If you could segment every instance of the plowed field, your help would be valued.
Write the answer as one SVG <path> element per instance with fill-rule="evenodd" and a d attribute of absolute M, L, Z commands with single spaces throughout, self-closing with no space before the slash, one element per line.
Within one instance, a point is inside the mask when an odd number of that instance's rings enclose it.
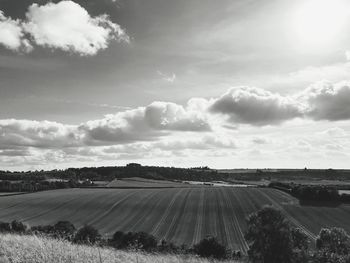
<path fill-rule="evenodd" d="M 208 235 L 218 236 L 219 240 L 234 249 L 246 252 L 247 244 L 244 239 L 244 233 L 246 229 L 246 216 L 267 204 L 271 204 L 280 209 L 291 222 L 302 229 L 313 240 L 321 228 L 334 226 L 343 227 L 350 233 L 350 206 L 343 205 L 338 207 L 309 207 L 300 206 L 295 198 L 275 189 L 259 188 L 211 187 L 188 187 L 186 188 L 146 189 L 72 189 L 48 191 L 21 195 L 7 196 L 0 197 L 0 221 L 9 221 L 15 219 L 23 221 L 31 225 L 53 224 L 59 220 L 69 220 L 79 227 L 85 224 L 91 224 L 100 230 L 104 235 L 109 236 L 118 230 L 127 231 L 143 231 L 153 234 L 159 239 L 165 239 L 175 243 L 191 245 Z"/>

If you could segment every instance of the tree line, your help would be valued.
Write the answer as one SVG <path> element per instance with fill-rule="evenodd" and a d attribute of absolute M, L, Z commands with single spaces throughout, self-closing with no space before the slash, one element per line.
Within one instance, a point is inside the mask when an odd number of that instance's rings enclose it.
<path fill-rule="evenodd" d="M 299 199 L 301 204 L 315 203 L 324 204 L 350 203 L 350 194 L 340 194 L 337 188 L 332 186 L 310 185 L 303 185 L 291 183 L 277 182 L 273 182 L 269 184 L 269 187 L 275 188 L 286 192 Z"/>
<path fill-rule="evenodd" d="M 249 171 L 236 172 L 224 171 L 217 171 L 206 166 L 190 168 L 163 167 L 157 166 L 145 166 L 135 163 L 131 163 L 125 166 L 92 167 L 70 168 L 64 170 L 40 171 L 34 171 L 22 172 L 0 171 L 0 180 L 17 181 L 21 180 L 40 181 L 50 178 L 66 180 L 75 180 L 80 181 L 84 180 L 101 181 L 113 181 L 111 180 L 132 177 L 139 177 L 162 180 L 184 180 L 208 182 L 209 181 L 256 181 L 264 179 L 268 180 L 291 179 L 305 179 L 309 180 L 311 178 L 315 179 L 344 180 L 350 178 L 350 171 L 346 170 L 335 170 L 331 169 L 323 170 L 286 170 L 272 171 L 268 169 L 261 169 Z"/>

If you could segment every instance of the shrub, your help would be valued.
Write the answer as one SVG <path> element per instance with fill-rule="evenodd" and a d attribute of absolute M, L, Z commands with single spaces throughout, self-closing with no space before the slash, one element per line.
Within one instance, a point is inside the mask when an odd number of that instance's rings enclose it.
<path fill-rule="evenodd" d="M 154 251 L 157 247 L 158 242 L 156 238 L 154 236 L 144 232 L 139 232 L 136 237 L 137 239 L 137 247 L 140 249 L 147 251 Z"/>
<path fill-rule="evenodd" d="M 227 253 L 226 247 L 218 242 L 218 240 L 214 237 L 206 237 L 193 247 L 194 252 L 200 256 L 202 257 L 211 258 L 221 259 L 226 258 Z"/>
<path fill-rule="evenodd" d="M 330 254 L 334 254 L 345 255 L 350 254 L 350 237 L 346 232 L 344 229 L 333 227 L 335 228 L 327 229 L 321 229 L 321 230 L 316 240 L 316 248 Z"/>
<path fill-rule="evenodd" d="M 157 249 L 157 244 L 158 242 L 156 238 L 152 235 L 148 234 L 144 232 L 140 232 L 134 233 L 130 232 L 126 233 L 126 234 L 120 231 L 117 231 L 113 236 L 112 240 L 111 241 L 112 246 L 123 249 L 124 248 L 130 248 L 130 247 L 147 251 L 153 251 Z"/>
<path fill-rule="evenodd" d="M 16 220 L 15 220 L 11 222 L 11 230 L 14 232 L 18 233 L 22 233 L 26 232 L 27 228 L 27 226 L 21 222 Z"/>
<path fill-rule="evenodd" d="M 45 226 L 38 225 L 40 226 L 35 226 L 31 227 L 31 231 L 36 234 L 44 234 L 49 235 L 53 233 L 54 229 L 55 228 L 51 225 L 43 225 Z"/>
<path fill-rule="evenodd" d="M 0 222 L 0 232 L 2 233 L 11 232 L 11 224 L 9 223 L 4 222 Z"/>
<path fill-rule="evenodd" d="M 111 246 L 115 247 L 116 248 L 122 248 L 122 243 L 125 233 L 121 231 L 116 231 L 118 232 L 115 232 L 112 238 L 109 242 Z"/>
<path fill-rule="evenodd" d="M 73 237 L 75 233 L 76 229 L 74 225 L 71 222 L 67 221 L 58 221 L 53 227 L 53 229 L 55 237 L 63 238 L 64 239 L 71 240 Z"/>
<path fill-rule="evenodd" d="M 174 244 L 171 242 L 167 242 L 166 240 L 162 240 L 159 245 L 158 248 L 159 252 L 166 253 L 176 253 L 180 252 L 185 253 L 187 249 L 184 247 L 179 247 Z"/>
<path fill-rule="evenodd" d="M 101 236 L 98 231 L 98 230 L 93 227 L 89 225 L 86 225 L 79 229 L 75 235 L 74 240 L 75 243 L 90 244 L 94 244 L 101 240 Z"/>

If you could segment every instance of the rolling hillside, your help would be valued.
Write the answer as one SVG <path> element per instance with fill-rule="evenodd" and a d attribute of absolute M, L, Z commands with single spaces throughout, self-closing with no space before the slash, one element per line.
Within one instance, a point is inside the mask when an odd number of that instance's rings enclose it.
<path fill-rule="evenodd" d="M 271 204 L 281 210 L 293 224 L 301 228 L 313 240 L 322 227 L 340 226 L 350 232 L 350 206 L 343 205 L 338 207 L 301 207 L 296 199 L 283 192 L 274 189 L 260 188 L 210 187 L 188 187 L 186 188 L 146 189 L 72 189 L 48 191 L 22 195 L 0 197 L 0 220 L 9 221 L 14 219 L 21 220 L 32 226 L 55 223 L 59 220 L 69 220 L 79 227 L 85 224 L 91 224 L 100 230 L 104 235 L 109 236 L 118 230 L 127 231 L 143 231 L 153 234 L 159 239 L 165 239 L 180 244 L 192 245 L 208 235 L 216 236 L 224 243 L 236 250 L 240 250 L 245 253 L 248 247 L 244 239 L 244 233 L 246 229 L 245 217 L 264 205 Z"/>

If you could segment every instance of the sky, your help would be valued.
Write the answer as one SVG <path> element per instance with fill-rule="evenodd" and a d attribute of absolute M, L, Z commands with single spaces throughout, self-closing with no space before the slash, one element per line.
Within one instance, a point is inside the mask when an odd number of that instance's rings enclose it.
<path fill-rule="evenodd" d="M 133 162 L 149 165 L 188 167 L 207 166 L 215 168 L 349 168 L 350 131 L 350 3 L 346 0 L 273 0 L 269 1 L 249 0 L 120 0 L 30 1 L 0 0 L 0 170 L 24 170 L 63 169 L 69 167 L 123 165 Z"/>

